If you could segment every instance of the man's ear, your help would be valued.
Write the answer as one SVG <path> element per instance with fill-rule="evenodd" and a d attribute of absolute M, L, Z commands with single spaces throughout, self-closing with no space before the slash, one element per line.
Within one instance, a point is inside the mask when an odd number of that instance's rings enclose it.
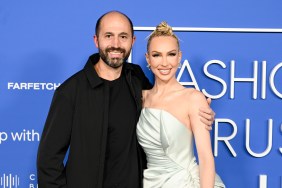
<path fill-rule="evenodd" d="M 98 36 L 96 35 L 94 35 L 93 38 L 96 48 L 98 48 L 99 45 L 98 40 Z"/>
<path fill-rule="evenodd" d="M 133 36 L 132 41 L 132 47 L 134 45 L 136 38 L 136 36 Z"/>

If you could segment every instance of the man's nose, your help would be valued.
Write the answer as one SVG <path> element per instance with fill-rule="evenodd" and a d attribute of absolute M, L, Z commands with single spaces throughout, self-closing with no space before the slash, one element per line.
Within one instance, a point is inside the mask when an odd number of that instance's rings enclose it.
<path fill-rule="evenodd" d="M 118 37 L 113 37 L 112 42 L 112 47 L 118 48 L 119 46 L 120 48 L 120 42 Z"/>

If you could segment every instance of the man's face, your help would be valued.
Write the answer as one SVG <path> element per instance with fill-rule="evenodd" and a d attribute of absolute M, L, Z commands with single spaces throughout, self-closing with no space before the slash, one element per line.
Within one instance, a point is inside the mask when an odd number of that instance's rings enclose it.
<path fill-rule="evenodd" d="M 102 60 L 108 65 L 113 68 L 117 68 L 122 66 L 123 62 L 127 60 L 130 54 L 131 49 L 135 39 L 132 35 L 130 24 L 124 16 L 117 13 L 112 13 L 105 16 L 101 21 L 100 30 L 98 34 L 94 36 L 94 40 L 97 48 L 99 49 L 99 53 Z"/>

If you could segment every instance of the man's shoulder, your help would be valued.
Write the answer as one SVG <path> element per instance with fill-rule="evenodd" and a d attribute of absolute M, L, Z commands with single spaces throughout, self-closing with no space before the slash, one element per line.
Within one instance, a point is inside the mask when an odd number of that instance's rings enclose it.
<path fill-rule="evenodd" d="M 131 73 L 137 75 L 138 76 L 142 76 L 144 73 L 140 65 L 131 63 L 126 63 L 125 66 L 126 64 L 126 69 L 129 70 L 131 70 Z"/>
<path fill-rule="evenodd" d="M 85 75 L 83 71 L 84 70 L 80 70 L 69 77 L 64 81 L 63 82 L 57 89 L 59 91 L 71 90 L 77 87 L 82 80 L 85 80 Z"/>
<path fill-rule="evenodd" d="M 128 68 L 129 69 L 133 70 L 131 72 L 132 77 L 136 79 L 134 80 L 138 80 L 139 84 L 141 81 L 142 89 L 151 89 L 152 87 L 152 85 L 146 76 L 143 70 L 140 65 L 131 63 L 128 63 L 126 64 Z"/>
<path fill-rule="evenodd" d="M 141 69 L 140 65 L 132 63 L 126 63 L 126 65 L 128 68 L 135 69 Z"/>

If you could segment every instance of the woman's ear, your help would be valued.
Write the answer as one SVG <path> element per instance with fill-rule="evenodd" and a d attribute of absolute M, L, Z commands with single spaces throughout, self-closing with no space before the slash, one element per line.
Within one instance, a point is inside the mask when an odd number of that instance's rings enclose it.
<path fill-rule="evenodd" d="M 182 51 L 179 51 L 179 64 L 182 58 Z"/>
<path fill-rule="evenodd" d="M 145 57 L 148 64 L 149 64 L 149 54 L 147 53 L 145 53 Z"/>

